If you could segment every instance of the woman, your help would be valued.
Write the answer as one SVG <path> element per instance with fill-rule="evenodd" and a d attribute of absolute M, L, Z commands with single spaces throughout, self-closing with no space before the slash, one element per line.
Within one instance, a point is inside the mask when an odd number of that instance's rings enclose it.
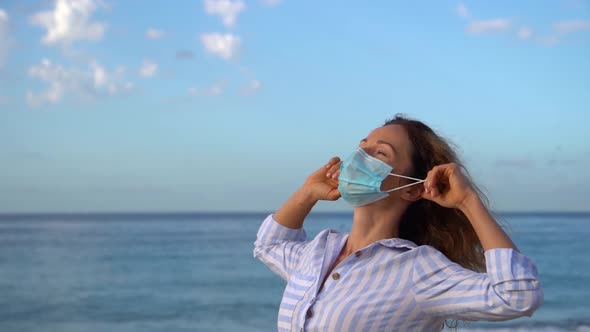
<path fill-rule="evenodd" d="M 454 152 L 444 140 L 424 124 L 398 115 L 373 131 L 361 141 L 356 152 L 342 162 L 336 157 L 309 176 L 305 182 L 274 215 L 268 216 L 259 229 L 253 255 L 288 282 L 279 308 L 278 331 L 439 331 L 446 319 L 469 320 L 505 320 L 532 315 L 544 300 L 534 263 L 521 253 L 489 213 L 476 186 L 470 181 Z M 354 207 L 352 227 L 349 235 L 330 230 L 321 231 L 312 241 L 307 241 L 302 225 L 315 203 L 321 200 L 336 200 L 341 197 Z"/>

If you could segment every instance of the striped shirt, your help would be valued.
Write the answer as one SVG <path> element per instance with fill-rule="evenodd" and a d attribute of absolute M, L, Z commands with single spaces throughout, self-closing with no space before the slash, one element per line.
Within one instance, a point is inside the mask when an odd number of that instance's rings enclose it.
<path fill-rule="evenodd" d="M 430 245 L 418 246 L 411 241 L 395 238 L 381 240 L 363 248 L 345 258 L 333 269 L 321 288 L 320 284 L 346 242 L 348 235 L 334 230 L 323 230 L 312 241 L 306 241 L 306 234 L 303 228 L 293 229 L 282 226 L 270 214 L 261 225 L 254 246 L 254 255 L 273 271 L 287 281 L 278 313 L 278 331 L 440 331 L 445 319 L 474 320 L 506 320 L 526 315 L 530 317 L 543 300 L 543 294 L 537 275 L 537 269 L 531 259 L 511 249 L 492 249 L 485 252 L 487 273 L 477 273 L 455 264 Z"/>

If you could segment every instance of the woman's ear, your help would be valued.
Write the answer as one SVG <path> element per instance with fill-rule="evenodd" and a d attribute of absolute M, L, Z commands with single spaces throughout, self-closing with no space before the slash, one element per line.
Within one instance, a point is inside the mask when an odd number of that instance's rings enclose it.
<path fill-rule="evenodd" d="M 414 202 L 422 198 L 422 194 L 424 190 L 424 187 L 422 183 L 405 188 L 401 196 L 402 199 L 412 202 Z"/>

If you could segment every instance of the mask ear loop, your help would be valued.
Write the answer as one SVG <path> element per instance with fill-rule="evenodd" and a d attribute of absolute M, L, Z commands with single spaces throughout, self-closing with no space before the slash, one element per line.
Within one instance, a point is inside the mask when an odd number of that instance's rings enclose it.
<path fill-rule="evenodd" d="M 423 182 L 426 181 L 418 178 L 415 178 L 407 176 L 397 174 L 393 173 L 389 173 L 388 175 L 396 176 L 399 177 L 413 180 L 417 181 L 421 181 Z"/>
<path fill-rule="evenodd" d="M 414 185 L 425 182 L 426 180 L 405 176 L 392 173 L 389 173 L 389 175 L 395 176 L 403 178 L 413 180 L 418 182 L 411 183 L 400 187 L 399 187 L 392 189 L 384 191 L 386 192 L 390 192 L 408 187 Z"/>

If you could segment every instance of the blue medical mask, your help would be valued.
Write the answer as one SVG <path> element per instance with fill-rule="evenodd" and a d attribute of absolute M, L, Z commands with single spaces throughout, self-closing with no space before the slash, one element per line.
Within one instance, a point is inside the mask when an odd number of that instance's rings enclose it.
<path fill-rule="evenodd" d="M 354 207 L 366 205 L 387 197 L 390 192 L 424 182 L 425 180 L 414 178 L 392 173 L 393 167 L 378 159 L 371 156 L 363 149 L 359 147 L 355 152 L 341 163 L 338 189 L 343 199 Z M 418 182 L 416 182 L 381 192 L 381 185 L 383 180 L 389 175 L 413 180 Z"/>

